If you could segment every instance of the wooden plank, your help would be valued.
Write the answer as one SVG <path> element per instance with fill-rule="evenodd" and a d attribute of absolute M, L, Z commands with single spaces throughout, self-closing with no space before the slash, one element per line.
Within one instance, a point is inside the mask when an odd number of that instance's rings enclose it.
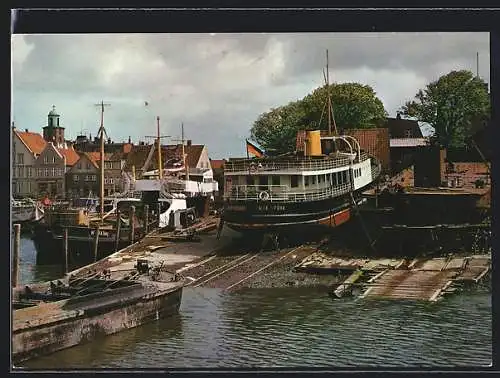
<path fill-rule="evenodd" d="M 343 297 L 343 296 L 364 273 L 362 270 L 358 270 L 354 272 L 353 272 L 343 283 L 338 286 L 334 292 L 335 295 L 339 298 Z"/>

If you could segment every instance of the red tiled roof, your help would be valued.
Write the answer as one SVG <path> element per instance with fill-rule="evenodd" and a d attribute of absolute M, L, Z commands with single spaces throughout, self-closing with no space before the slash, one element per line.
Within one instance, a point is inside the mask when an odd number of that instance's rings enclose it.
<path fill-rule="evenodd" d="M 127 143 L 123 144 L 123 153 L 127 154 L 128 153 L 132 150 L 133 145 L 130 143 Z"/>
<path fill-rule="evenodd" d="M 211 167 L 213 169 L 221 169 L 223 168 L 226 161 L 223 159 L 210 159 Z"/>
<path fill-rule="evenodd" d="M 40 154 L 46 147 L 47 143 L 40 134 L 31 132 L 23 132 L 15 130 L 15 132 L 22 141 L 32 153 L 36 154 Z"/>
<path fill-rule="evenodd" d="M 181 144 L 177 145 L 166 145 L 162 146 L 162 161 L 165 167 L 169 166 L 169 161 L 176 160 L 182 160 L 182 145 Z M 190 168 L 195 168 L 201 156 L 202 150 L 203 152 L 204 145 L 189 145 L 191 146 L 184 145 L 184 151 L 186 155 L 186 165 Z M 148 168 L 152 170 L 157 169 L 157 156 L 155 152 Z"/>
<path fill-rule="evenodd" d="M 190 146 L 185 146 L 185 152 L 187 155 L 186 159 L 186 163 L 189 167 L 194 168 L 198 162 L 201 156 L 202 150 L 203 152 L 204 145 L 192 145 Z M 182 146 L 177 147 L 182 149 Z"/>
<path fill-rule="evenodd" d="M 90 155 L 90 153 L 84 152 L 80 153 L 81 158 L 82 157 L 84 156 L 85 157 L 91 162 L 94 167 L 99 168 L 99 166 L 95 160 Z"/>
<path fill-rule="evenodd" d="M 57 151 L 66 158 L 66 166 L 73 166 L 80 158 L 80 157 L 76 151 L 72 148 L 65 149 L 63 148 L 57 148 Z"/>
<path fill-rule="evenodd" d="M 86 153 L 91 160 L 95 162 L 101 161 L 100 160 L 100 152 L 86 152 Z M 105 153 L 104 155 L 105 161 L 109 161 L 112 159 L 110 159 L 113 155 L 113 153 Z"/>
<path fill-rule="evenodd" d="M 132 166 L 135 166 L 135 169 L 138 170 L 142 168 L 147 158 L 151 148 L 151 145 L 135 145 L 127 155 L 126 160 L 126 166 L 125 164 L 126 169 L 130 171 L 132 168 Z"/>

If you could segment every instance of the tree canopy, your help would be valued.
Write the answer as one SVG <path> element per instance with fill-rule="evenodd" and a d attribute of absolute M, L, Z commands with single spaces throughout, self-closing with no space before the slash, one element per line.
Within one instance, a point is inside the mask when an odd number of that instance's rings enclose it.
<path fill-rule="evenodd" d="M 316 89 L 302 99 L 273 109 L 260 115 L 253 125 L 250 135 L 265 149 L 279 154 L 294 151 L 297 131 L 317 129 L 328 130 L 327 88 L 325 86 Z M 329 88 L 334 118 L 338 130 L 353 128 L 364 128 L 377 127 L 387 114 L 382 103 L 370 86 L 357 83 L 330 84 Z"/>
<path fill-rule="evenodd" d="M 414 117 L 433 126 L 435 130 L 435 141 L 443 147 L 465 147 L 468 139 L 475 130 L 478 120 L 489 118 L 490 108 L 490 102 L 487 85 L 482 79 L 474 76 L 472 72 L 465 70 L 451 72 L 428 84 L 425 89 L 418 90 L 414 100 L 408 102 L 400 109 L 404 115 Z"/>

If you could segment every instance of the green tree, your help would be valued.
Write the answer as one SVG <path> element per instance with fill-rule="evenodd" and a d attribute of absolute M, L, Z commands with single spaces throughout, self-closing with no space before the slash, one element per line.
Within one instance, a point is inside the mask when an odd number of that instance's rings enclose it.
<path fill-rule="evenodd" d="M 327 86 L 318 88 L 300 100 L 273 109 L 260 115 L 251 129 L 251 136 L 265 149 L 279 154 L 294 151 L 297 131 L 302 130 L 320 129 L 328 130 Z M 376 127 L 387 115 L 382 103 L 377 97 L 373 89 L 369 86 L 356 83 L 345 83 L 341 84 L 332 84 L 329 88 L 335 122 L 338 131 L 349 128 L 363 128 Z"/>
<path fill-rule="evenodd" d="M 490 101 L 486 83 L 481 79 L 474 76 L 472 72 L 465 70 L 460 71 L 453 71 L 428 84 L 425 89 L 419 90 L 415 96 L 415 100 L 407 102 L 400 110 L 404 115 L 414 117 L 433 126 L 435 130 L 435 140 L 441 147 L 465 147 L 468 139 L 474 131 L 474 121 L 490 116 Z"/>

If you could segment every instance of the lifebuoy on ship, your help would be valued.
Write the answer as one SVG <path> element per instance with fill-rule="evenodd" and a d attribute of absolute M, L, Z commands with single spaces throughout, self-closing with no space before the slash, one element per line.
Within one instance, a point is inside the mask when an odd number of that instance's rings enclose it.
<path fill-rule="evenodd" d="M 269 199 L 269 197 L 270 197 L 268 192 L 266 191 L 261 191 L 259 195 L 259 199 L 265 201 Z"/>

